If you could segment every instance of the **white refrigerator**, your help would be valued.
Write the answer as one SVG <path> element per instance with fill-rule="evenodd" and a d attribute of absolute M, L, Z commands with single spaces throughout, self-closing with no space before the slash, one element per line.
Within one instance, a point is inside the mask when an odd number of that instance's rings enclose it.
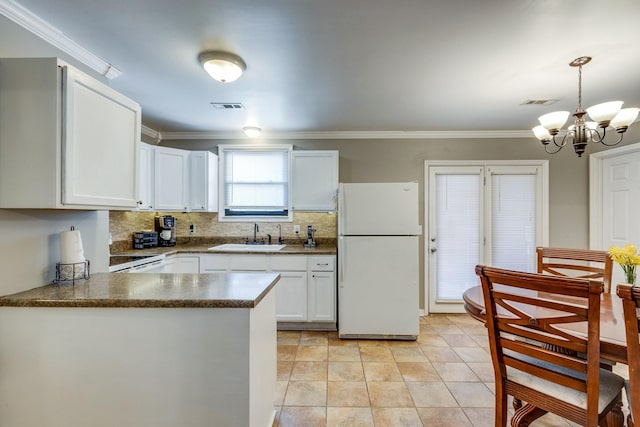
<path fill-rule="evenodd" d="M 418 218 L 418 184 L 414 182 L 404 183 L 341 183 L 339 189 L 338 208 L 338 327 L 340 338 L 403 339 L 409 340 L 416 339 L 419 334 L 419 248 L 418 236 L 422 233 Z"/>

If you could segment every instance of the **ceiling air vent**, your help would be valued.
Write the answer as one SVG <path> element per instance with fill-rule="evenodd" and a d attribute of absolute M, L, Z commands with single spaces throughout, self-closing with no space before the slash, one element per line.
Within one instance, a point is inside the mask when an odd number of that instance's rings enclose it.
<path fill-rule="evenodd" d="M 244 107 L 242 103 L 227 103 L 211 102 L 211 106 L 212 105 L 214 109 L 225 110 L 240 110 L 244 109 Z"/>
<path fill-rule="evenodd" d="M 520 104 L 521 105 L 549 105 L 553 104 L 559 100 L 555 99 L 547 99 L 533 100 L 529 99 Z"/>

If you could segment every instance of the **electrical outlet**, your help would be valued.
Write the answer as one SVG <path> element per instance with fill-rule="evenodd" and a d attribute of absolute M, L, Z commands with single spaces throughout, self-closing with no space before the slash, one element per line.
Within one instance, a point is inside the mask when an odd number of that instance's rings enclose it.
<path fill-rule="evenodd" d="M 294 234 L 299 235 L 300 233 L 300 225 L 294 225 L 293 228 Z"/>
<path fill-rule="evenodd" d="M 196 226 L 193 224 L 191 224 L 189 228 L 190 232 L 190 235 L 195 235 L 196 231 Z"/>

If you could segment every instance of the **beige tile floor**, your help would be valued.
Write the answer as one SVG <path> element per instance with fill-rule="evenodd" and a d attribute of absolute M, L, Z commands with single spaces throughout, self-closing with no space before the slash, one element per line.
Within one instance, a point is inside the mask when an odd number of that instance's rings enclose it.
<path fill-rule="evenodd" d="M 382 426 L 493 427 L 494 381 L 485 328 L 477 321 L 466 315 L 433 315 L 421 318 L 420 335 L 416 342 L 363 340 L 340 340 L 335 332 L 304 332 L 278 331 L 278 371 L 275 403 L 277 412 L 274 427 L 292 427 L 338 426 L 351 427 Z M 567 427 L 574 425 L 551 413 L 532 423 L 532 427 L 558 426 Z M 628 375 L 623 364 L 614 369 L 623 376 Z"/>

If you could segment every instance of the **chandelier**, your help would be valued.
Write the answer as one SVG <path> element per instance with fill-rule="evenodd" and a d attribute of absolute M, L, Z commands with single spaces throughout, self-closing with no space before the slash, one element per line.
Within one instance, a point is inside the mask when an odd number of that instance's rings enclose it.
<path fill-rule="evenodd" d="M 569 126 L 561 138 L 560 130 L 567 120 L 570 112 L 566 111 L 558 111 L 545 114 L 538 118 L 540 124 L 532 129 L 533 133 L 542 143 L 547 154 L 554 154 L 560 151 L 570 140 L 577 155 L 581 157 L 585 150 L 588 143 L 601 143 L 607 146 L 614 146 L 621 142 L 624 134 L 628 128 L 636 119 L 640 110 L 639 108 L 629 108 L 621 109 L 623 101 L 615 101 L 598 104 L 583 110 L 582 105 L 582 66 L 590 62 L 592 57 L 584 56 L 575 59 L 568 64 L 573 67 L 578 67 L 578 106 L 574 114 L 575 118 L 574 124 Z M 616 142 L 605 142 L 608 127 L 612 127 L 619 136 Z M 586 113 L 594 121 L 585 121 L 584 117 Z"/>

